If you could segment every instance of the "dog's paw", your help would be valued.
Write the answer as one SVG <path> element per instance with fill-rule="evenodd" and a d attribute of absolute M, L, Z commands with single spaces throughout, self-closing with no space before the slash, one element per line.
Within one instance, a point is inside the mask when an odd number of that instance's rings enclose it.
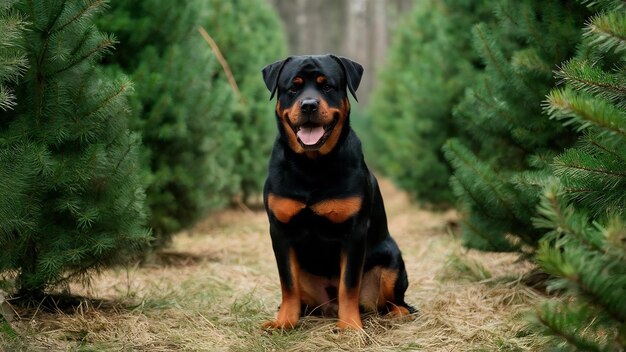
<path fill-rule="evenodd" d="M 390 308 L 389 314 L 396 317 L 403 317 L 411 314 L 411 313 L 408 308 L 401 306 L 396 305 L 392 305 Z"/>
<path fill-rule="evenodd" d="M 397 319 L 403 321 L 408 321 L 414 319 L 419 315 L 417 310 L 410 306 L 406 306 L 392 305 L 389 309 L 388 316 L 393 319 Z"/>
<path fill-rule="evenodd" d="M 277 320 L 273 321 L 269 321 L 262 324 L 261 328 L 265 330 L 289 330 L 293 329 L 297 325 L 297 321 L 283 320 Z"/>
<path fill-rule="evenodd" d="M 350 321 L 339 320 L 337 324 L 337 328 L 340 330 L 362 330 L 363 328 L 362 322 L 360 320 L 358 321 L 354 321 L 348 322 Z"/>

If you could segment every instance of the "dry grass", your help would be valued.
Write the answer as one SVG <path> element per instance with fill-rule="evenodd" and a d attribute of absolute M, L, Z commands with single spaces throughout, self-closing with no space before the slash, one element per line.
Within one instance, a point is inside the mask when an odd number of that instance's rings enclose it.
<path fill-rule="evenodd" d="M 86 302 L 71 313 L 18 310 L 11 326 L 21 337 L 17 339 L 0 338 L 7 350 L 156 351 L 192 350 L 211 351 L 354 351 L 522 351 L 541 350 L 541 339 L 527 333 L 517 316 L 527 310 L 537 299 L 536 294 L 519 282 L 521 275 L 532 268 L 530 264 L 518 260 L 515 255 L 465 251 L 449 229 L 456 219 L 455 212 L 433 213 L 410 205 L 404 193 L 397 191 L 387 181 L 382 183 L 392 233 L 403 251 L 411 283 L 406 300 L 420 309 L 419 314 L 403 320 L 374 316 L 366 317 L 362 332 L 335 332 L 333 320 L 307 317 L 295 331 L 267 333 L 258 328 L 262 322 L 273 317 L 280 300 L 279 282 L 269 239 L 267 220 L 262 212 L 229 211 L 210 217 L 190 231 L 177 236 L 171 250 L 161 257 L 160 265 L 106 271 L 87 288 L 72 287 L 72 293 L 99 298 L 100 302 Z"/>

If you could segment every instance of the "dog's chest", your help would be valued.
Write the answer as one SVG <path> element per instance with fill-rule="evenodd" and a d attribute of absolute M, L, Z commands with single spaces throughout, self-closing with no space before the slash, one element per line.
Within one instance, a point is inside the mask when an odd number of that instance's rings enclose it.
<path fill-rule="evenodd" d="M 308 210 L 317 216 L 325 218 L 331 222 L 336 224 L 343 223 L 358 213 L 362 206 L 362 198 L 357 196 L 338 198 L 330 198 L 319 201 L 312 204 L 308 204 L 298 200 L 269 193 L 267 203 L 269 209 L 279 222 L 286 224 L 291 222 L 293 218 L 302 212 Z"/>

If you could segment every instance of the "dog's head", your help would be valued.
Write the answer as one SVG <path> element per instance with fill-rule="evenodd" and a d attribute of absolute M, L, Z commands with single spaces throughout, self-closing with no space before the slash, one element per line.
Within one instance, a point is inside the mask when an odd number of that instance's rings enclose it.
<path fill-rule="evenodd" d="M 266 66 L 262 71 L 265 84 L 271 93 L 270 100 L 277 92 L 277 98 L 276 112 L 279 123 L 280 132 L 287 140 L 290 148 L 296 153 L 317 152 L 323 155 L 328 154 L 336 146 L 344 126 L 347 122 L 350 110 L 350 105 L 347 92 L 349 90 L 356 100 L 355 92 L 359 85 L 364 68 L 359 64 L 348 59 L 331 55 L 316 55 L 314 56 L 293 56 Z"/>

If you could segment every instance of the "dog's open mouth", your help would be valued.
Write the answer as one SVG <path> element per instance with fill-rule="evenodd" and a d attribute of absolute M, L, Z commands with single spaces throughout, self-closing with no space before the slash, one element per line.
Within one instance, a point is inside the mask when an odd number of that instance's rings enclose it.
<path fill-rule="evenodd" d="M 309 150 L 316 149 L 323 145 L 326 140 L 333 130 L 338 120 L 338 116 L 335 116 L 332 122 L 324 126 L 317 124 L 310 123 L 306 123 L 300 126 L 296 127 L 294 126 L 293 128 L 298 138 L 299 143 L 306 149 Z"/>

